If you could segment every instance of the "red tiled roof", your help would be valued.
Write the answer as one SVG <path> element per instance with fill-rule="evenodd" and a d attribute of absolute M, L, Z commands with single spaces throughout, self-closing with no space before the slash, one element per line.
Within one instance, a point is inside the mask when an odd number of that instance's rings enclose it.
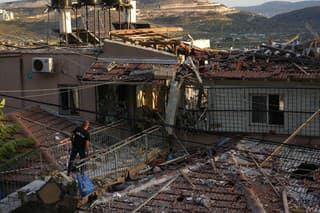
<path fill-rule="evenodd" d="M 237 188 L 233 182 L 233 178 L 231 174 L 223 177 L 218 177 L 213 172 L 211 165 L 202 162 L 196 166 L 192 165 L 186 167 L 187 169 L 180 165 L 170 169 L 167 169 L 164 175 L 151 179 L 145 183 L 141 183 L 142 190 L 138 190 L 139 186 L 124 196 L 113 198 L 108 207 L 101 205 L 97 205 L 94 210 L 94 212 L 101 212 L 101 208 L 108 212 L 132 212 L 138 206 L 159 190 L 166 183 L 156 183 L 164 179 L 172 179 L 169 177 L 174 177 L 176 173 L 185 169 L 189 174 L 185 174 L 194 185 L 195 189 L 183 176 L 180 176 L 172 182 L 169 187 L 158 194 L 149 202 L 140 209 L 141 212 L 155 212 L 163 210 L 165 212 L 234 212 L 250 212 L 248 208 L 244 194 Z M 196 158 L 191 159 L 195 162 L 200 160 Z"/>
<path fill-rule="evenodd" d="M 208 64 L 200 67 L 199 71 L 203 79 L 211 80 L 212 79 L 245 79 L 260 80 L 264 79 L 271 80 L 293 80 L 297 81 L 310 80 L 320 80 L 320 62 L 313 60 L 309 63 L 310 59 L 291 59 L 275 56 L 268 58 L 264 56 L 255 56 L 254 53 L 238 52 L 228 52 L 224 51 L 218 52 L 210 52 L 203 50 L 195 49 L 193 60 L 208 60 Z M 149 64 L 116 64 L 112 69 L 108 70 L 109 63 L 97 62 L 92 65 L 87 73 L 83 77 L 83 81 L 109 81 L 140 82 L 153 82 L 153 76 L 149 74 L 143 74 L 143 70 L 153 70 L 155 65 Z M 141 72 L 141 75 L 130 75 L 131 71 Z M 172 71 L 174 72 L 178 70 L 175 66 L 171 66 Z"/>
<path fill-rule="evenodd" d="M 15 113 L 16 120 L 18 120 L 20 124 L 26 132 L 28 132 L 32 137 L 36 139 L 38 146 L 45 147 L 51 146 L 56 144 L 63 139 L 67 137 L 67 133 L 71 133 L 71 132 L 76 126 L 76 124 L 71 122 L 65 118 L 59 117 L 49 113 L 43 110 L 38 107 L 35 107 L 27 111 L 23 111 Z M 63 134 L 64 131 L 66 134 Z"/>
<path fill-rule="evenodd" d="M 280 80 L 320 80 L 320 72 L 314 73 L 307 75 L 301 72 L 297 73 L 298 72 L 283 72 L 277 73 L 277 72 L 249 71 L 220 71 L 216 72 L 207 72 L 203 74 L 205 78 L 209 79 L 216 78 L 240 79 L 254 79 L 258 80 L 259 79 Z"/>
<path fill-rule="evenodd" d="M 260 79 L 277 80 L 320 80 L 320 67 L 318 63 L 319 62 L 307 64 L 295 62 L 288 59 L 282 58 L 281 60 L 274 57 L 269 59 L 267 58 L 254 58 L 252 54 L 235 56 L 234 57 L 231 53 L 227 56 L 224 52 L 223 59 L 218 57 L 222 57 L 218 55 L 213 58 L 209 59 L 209 64 L 204 66 L 205 67 L 200 68 L 200 72 L 204 78 L 211 79 L 221 78 L 236 79 L 251 79 L 256 80 Z"/>

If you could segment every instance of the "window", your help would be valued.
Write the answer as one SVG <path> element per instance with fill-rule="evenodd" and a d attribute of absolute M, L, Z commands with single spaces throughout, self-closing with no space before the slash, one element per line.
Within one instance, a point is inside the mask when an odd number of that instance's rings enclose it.
<path fill-rule="evenodd" d="M 207 104 L 208 90 L 207 88 L 197 88 L 189 86 L 185 88 L 184 101 L 184 105 L 185 109 L 189 110 L 193 110 L 207 108 Z"/>
<path fill-rule="evenodd" d="M 158 109 L 159 105 L 158 101 L 159 99 L 160 87 L 152 85 L 138 85 L 136 88 L 136 98 L 137 108 L 144 107 L 142 106 L 147 106 L 152 109 Z"/>
<path fill-rule="evenodd" d="M 255 123 L 267 123 L 267 96 L 252 96 L 252 122 Z"/>
<path fill-rule="evenodd" d="M 251 101 L 252 114 L 251 119 L 252 123 L 263 123 L 268 124 L 283 125 L 284 123 L 284 101 L 283 96 L 279 95 L 253 95 Z"/>
<path fill-rule="evenodd" d="M 64 87 L 60 89 L 60 107 L 59 112 L 60 114 L 69 115 L 79 115 L 79 110 L 78 112 L 79 104 L 79 98 L 78 89 L 76 88 L 67 88 L 71 86 L 67 86 L 63 85 L 65 86 L 58 86 L 60 87 Z"/>

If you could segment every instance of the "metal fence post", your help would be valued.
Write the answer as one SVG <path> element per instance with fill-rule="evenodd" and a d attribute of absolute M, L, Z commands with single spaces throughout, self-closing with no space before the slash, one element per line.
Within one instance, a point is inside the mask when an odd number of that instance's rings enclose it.
<path fill-rule="evenodd" d="M 145 161 L 148 161 L 148 148 L 149 150 L 148 141 L 149 143 L 148 139 L 148 135 L 146 134 L 144 135 L 145 149 Z"/>
<path fill-rule="evenodd" d="M 118 178 L 118 160 L 117 151 L 114 151 L 115 166 L 116 177 Z"/>

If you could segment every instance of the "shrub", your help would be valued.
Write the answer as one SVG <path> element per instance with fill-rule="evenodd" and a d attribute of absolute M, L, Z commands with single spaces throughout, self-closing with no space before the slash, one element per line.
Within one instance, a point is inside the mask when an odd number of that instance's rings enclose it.
<path fill-rule="evenodd" d="M 0 161 L 9 159 L 13 157 L 17 152 L 19 149 L 24 148 L 33 147 L 35 143 L 34 142 L 31 138 L 20 138 L 18 139 L 17 139 L 5 142 L 1 142 L 0 145 Z"/>

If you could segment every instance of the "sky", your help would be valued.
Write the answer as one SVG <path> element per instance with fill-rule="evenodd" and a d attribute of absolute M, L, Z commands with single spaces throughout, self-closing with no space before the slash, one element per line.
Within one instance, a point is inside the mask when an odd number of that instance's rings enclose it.
<path fill-rule="evenodd" d="M 249 6 L 262 4 L 266 2 L 273 1 L 275 0 L 212 0 L 210 1 L 217 2 L 227 5 L 226 6 L 234 7 L 237 6 Z M 303 0 L 284 0 L 287 1 L 294 2 L 301 1 Z"/>
<path fill-rule="evenodd" d="M 272 0 L 211 0 L 209 1 L 218 2 L 224 4 L 227 6 L 231 7 L 240 6 L 248 6 L 257 5 L 270 1 L 274 1 Z M 0 0 L 0 3 L 5 2 L 9 2 L 14 0 Z M 301 1 L 303 0 L 284 0 L 287 1 L 294 2 Z"/>

